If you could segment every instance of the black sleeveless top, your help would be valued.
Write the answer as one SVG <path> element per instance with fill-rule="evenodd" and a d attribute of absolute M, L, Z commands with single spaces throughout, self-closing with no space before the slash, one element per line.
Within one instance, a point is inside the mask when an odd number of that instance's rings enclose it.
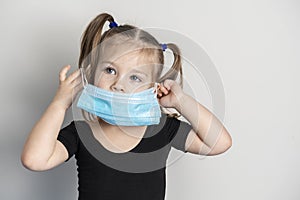
<path fill-rule="evenodd" d="M 144 137 L 135 147 L 128 152 L 120 153 L 115 153 L 108 150 L 101 145 L 94 136 L 88 124 L 83 121 L 73 121 L 65 127 L 61 129 L 57 139 L 66 147 L 69 156 L 67 162 L 75 153 L 78 175 L 78 182 L 79 200 L 120 200 L 163 200 L 165 196 L 166 178 L 166 162 L 171 146 L 185 153 L 186 153 L 185 146 L 186 138 L 192 127 L 187 123 L 172 117 L 167 117 L 164 113 L 159 124 L 147 126 Z"/>

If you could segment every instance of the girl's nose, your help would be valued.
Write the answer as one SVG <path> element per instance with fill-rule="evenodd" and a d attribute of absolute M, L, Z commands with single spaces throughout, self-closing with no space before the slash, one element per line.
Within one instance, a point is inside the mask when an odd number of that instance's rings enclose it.
<path fill-rule="evenodd" d="M 125 92 L 124 84 L 122 83 L 121 79 L 117 79 L 111 87 L 112 91 L 117 92 Z"/>

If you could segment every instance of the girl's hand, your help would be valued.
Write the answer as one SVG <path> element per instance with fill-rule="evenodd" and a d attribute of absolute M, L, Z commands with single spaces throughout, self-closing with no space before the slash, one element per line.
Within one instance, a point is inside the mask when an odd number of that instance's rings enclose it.
<path fill-rule="evenodd" d="M 184 95 L 184 93 L 181 88 L 177 82 L 173 80 L 168 79 L 158 85 L 158 97 L 160 105 L 167 108 L 174 108 L 178 110 L 179 112 L 180 108 L 181 100 Z"/>
<path fill-rule="evenodd" d="M 73 97 L 74 96 L 82 89 L 81 78 L 79 69 L 75 71 L 67 77 L 66 75 L 69 70 L 70 70 L 71 66 L 67 65 L 62 68 L 59 74 L 59 86 L 55 96 L 52 102 L 60 106 L 64 109 L 66 110 L 71 106 Z"/>

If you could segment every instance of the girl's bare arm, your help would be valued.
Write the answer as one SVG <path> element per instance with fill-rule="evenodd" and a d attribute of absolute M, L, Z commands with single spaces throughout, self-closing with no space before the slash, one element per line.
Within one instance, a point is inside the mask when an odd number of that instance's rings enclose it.
<path fill-rule="evenodd" d="M 216 116 L 207 109 L 193 98 L 183 92 L 179 85 L 173 80 L 165 80 L 160 86 L 159 99 L 160 97 L 160 104 L 165 107 L 170 107 L 174 108 L 184 116 L 190 123 L 192 127 L 187 139 L 186 144 L 186 150 L 191 153 L 203 155 L 215 155 L 220 154 L 224 152 L 230 148 L 232 144 L 232 140 L 230 135 L 226 129 Z"/>
<path fill-rule="evenodd" d="M 180 100 L 180 102 L 177 107 L 177 109 L 191 124 L 193 128 L 190 133 L 186 145 L 186 150 L 189 152 L 198 154 L 203 155 L 217 155 L 222 153 L 226 151 L 230 148 L 232 144 L 232 140 L 230 135 L 219 119 L 212 113 L 206 108 L 190 96 L 185 94 Z"/>
<path fill-rule="evenodd" d="M 42 116 L 37 122 L 34 126 L 29 135 L 25 143 L 21 157 L 22 164 L 27 168 L 31 170 L 37 171 L 41 171 L 50 169 L 56 166 L 65 161 L 68 157 L 68 153 L 66 149 L 61 142 L 57 141 L 57 137 L 62 125 L 65 115 L 66 111 L 70 106 L 72 102 L 72 92 L 77 93 L 80 89 L 81 82 L 79 69 L 77 70 L 67 77 L 65 76 L 70 68 L 69 64 L 61 70 L 59 79 L 60 81 L 59 87 L 56 94 L 54 98 L 45 111 Z"/>

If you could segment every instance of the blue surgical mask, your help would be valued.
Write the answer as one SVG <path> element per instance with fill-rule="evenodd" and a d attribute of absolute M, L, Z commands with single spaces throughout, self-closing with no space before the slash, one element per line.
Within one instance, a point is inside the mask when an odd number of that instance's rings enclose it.
<path fill-rule="evenodd" d="M 108 91 L 87 83 L 84 75 L 81 69 L 84 84 L 84 88 L 79 98 L 77 105 L 80 108 L 101 118 L 108 123 L 113 125 L 126 126 L 140 126 L 158 124 L 160 121 L 161 113 L 160 106 L 157 99 L 157 95 L 156 86 L 146 90 L 140 92 L 134 93 L 121 93 Z"/>

